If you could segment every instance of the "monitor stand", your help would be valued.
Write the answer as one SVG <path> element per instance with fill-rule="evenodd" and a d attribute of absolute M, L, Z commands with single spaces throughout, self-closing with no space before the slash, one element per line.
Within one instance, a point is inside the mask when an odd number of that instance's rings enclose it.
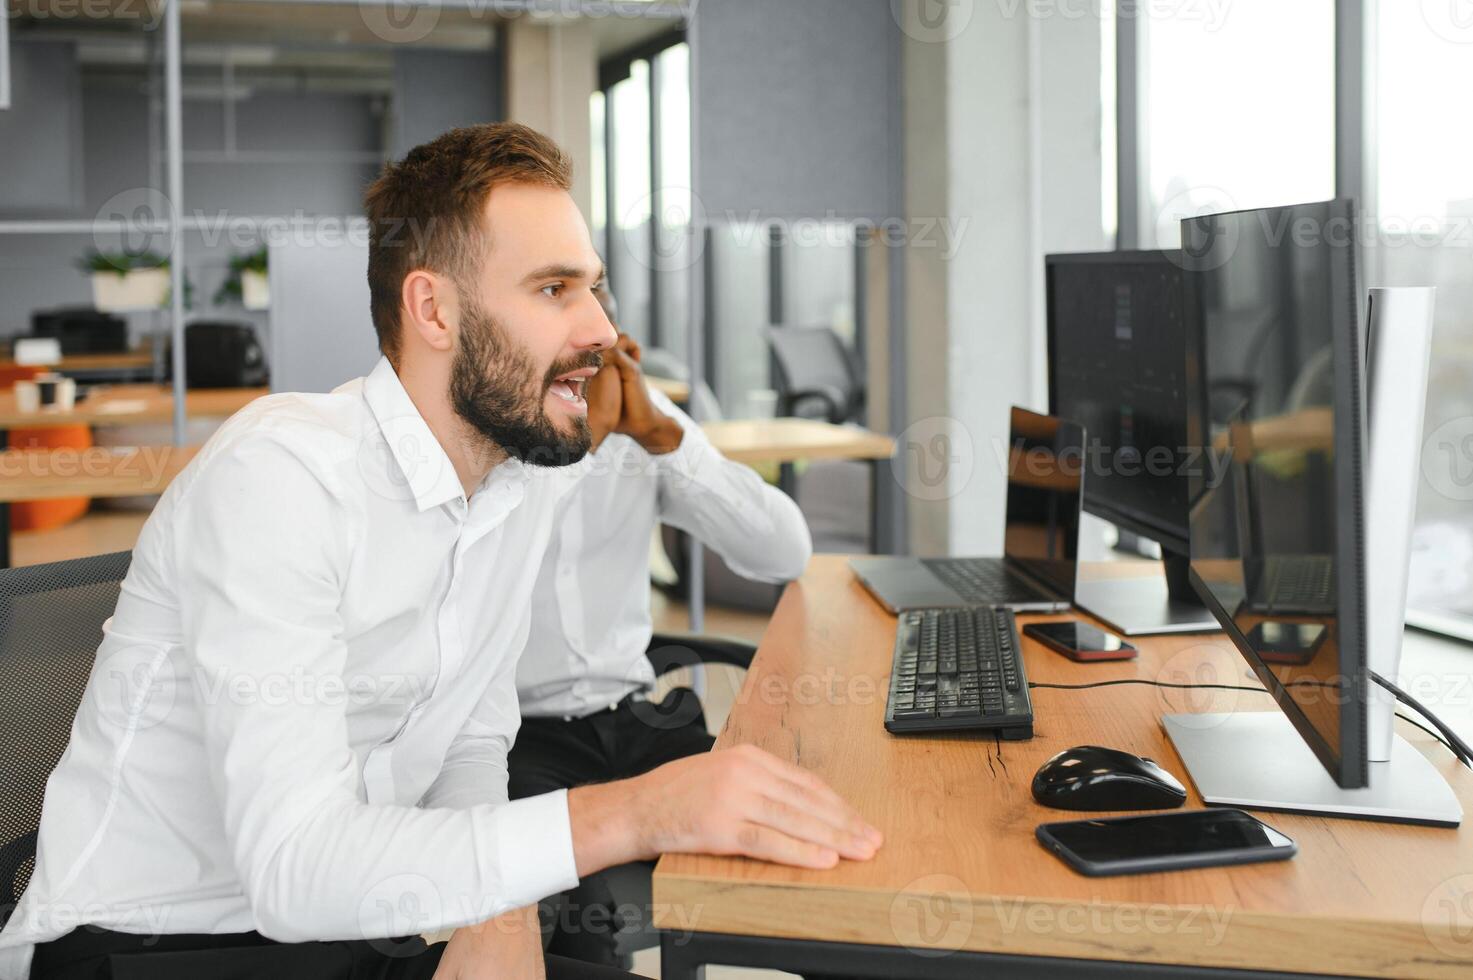
<path fill-rule="evenodd" d="M 1129 636 L 1172 633 L 1217 632 L 1222 628 L 1210 611 L 1203 606 L 1189 583 L 1188 573 L 1189 557 L 1163 549 L 1164 575 L 1080 581 L 1076 585 L 1074 605 L 1101 620 L 1117 632 Z"/>
<path fill-rule="evenodd" d="M 1462 807 L 1446 779 L 1424 755 L 1401 737 L 1394 734 L 1389 761 L 1369 763 L 1370 786 L 1360 789 L 1340 788 L 1282 712 L 1271 711 L 1163 715 L 1162 724 L 1203 800 L 1207 804 L 1453 827 L 1461 823 Z"/>

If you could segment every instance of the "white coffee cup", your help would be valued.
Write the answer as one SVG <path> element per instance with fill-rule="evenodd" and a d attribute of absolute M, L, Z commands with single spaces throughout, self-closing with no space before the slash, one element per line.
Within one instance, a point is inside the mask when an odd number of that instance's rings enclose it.
<path fill-rule="evenodd" d="M 40 411 L 40 389 L 35 381 L 27 380 L 15 381 L 13 388 L 17 411 L 21 413 L 34 413 Z"/>

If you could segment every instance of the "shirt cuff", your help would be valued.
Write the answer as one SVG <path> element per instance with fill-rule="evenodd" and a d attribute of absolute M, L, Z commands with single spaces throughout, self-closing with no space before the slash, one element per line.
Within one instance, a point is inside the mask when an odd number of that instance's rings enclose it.
<path fill-rule="evenodd" d="M 505 896 L 513 909 L 530 905 L 548 896 L 573 888 L 579 883 L 573 849 L 567 790 L 558 791 L 519 800 L 497 807 L 496 814 L 499 824 L 497 836 L 498 860 Z"/>

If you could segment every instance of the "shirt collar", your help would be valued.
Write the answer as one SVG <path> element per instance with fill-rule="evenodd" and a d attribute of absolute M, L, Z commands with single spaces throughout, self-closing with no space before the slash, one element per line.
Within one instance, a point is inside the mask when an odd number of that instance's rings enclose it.
<path fill-rule="evenodd" d="M 382 356 L 363 383 L 364 397 L 378 424 L 377 438 L 381 438 L 397 472 L 393 480 L 407 489 L 421 512 L 464 496 L 462 486 L 451 461 L 412 401 L 390 362 Z"/>

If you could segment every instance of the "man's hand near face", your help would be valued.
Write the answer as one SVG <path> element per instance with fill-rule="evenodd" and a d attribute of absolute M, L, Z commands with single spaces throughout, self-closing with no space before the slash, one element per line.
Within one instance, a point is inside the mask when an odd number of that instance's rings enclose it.
<path fill-rule="evenodd" d="M 661 411 L 650 398 L 640 363 L 640 349 L 637 343 L 626 335 L 621 335 L 615 347 L 605 352 L 605 364 L 617 369 L 622 391 L 622 410 L 615 431 L 633 438 L 648 452 L 658 455 L 674 451 L 681 443 L 684 433 L 678 422 Z"/>
<path fill-rule="evenodd" d="M 590 451 L 596 451 L 609 433 L 616 430 L 621 418 L 623 401 L 621 373 L 611 360 L 611 350 L 603 353 L 604 364 L 597 374 L 586 383 L 585 396 L 588 407 L 587 420 L 592 435 Z"/>

